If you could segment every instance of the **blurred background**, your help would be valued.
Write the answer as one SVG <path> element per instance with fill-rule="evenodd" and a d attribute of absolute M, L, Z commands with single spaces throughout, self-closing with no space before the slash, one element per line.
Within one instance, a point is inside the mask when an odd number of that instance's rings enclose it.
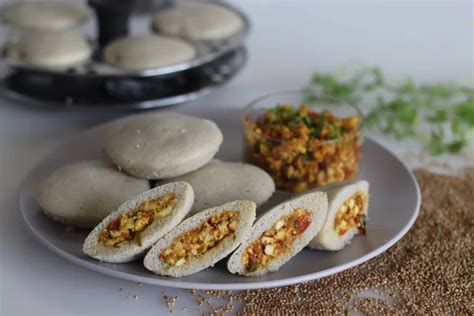
<path fill-rule="evenodd" d="M 426 0 L 412 1 L 385 0 L 379 1 L 311 1 L 307 0 L 285 1 L 237 1 L 227 1 L 239 9 L 250 18 L 250 33 L 244 42 L 248 50 L 248 61 L 244 69 L 225 89 L 236 86 L 267 91 L 302 87 L 307 83 L 314 71 L 332 71 L 342 66 L 352 63 L 380 66 L 388 74 L 396 79 L 403 79 L 408 74 L 424 82 L 454 80 L 464 82 L 472 81 L 474 69 L 473 52 L 473 2 L 468 0 L 442 1 L 430 1 Z M 148 1 L 142 0 L 138 14 L 133 16 L 130 29 L 132 33 L 142 33 L 149 32 L 150 14 L 154 9 L 143 15 L 143 8 L 154 3 L 158 8 L 164 1 Z M 97 38 L 95 18 L 78 29 L 93 38 Z M 1 33 L 4 40 L 9 34 L 4 24 Z M 87 1 L 76 0 L 67 2 L 86 5 Z M 21 2 L 1 0 L 2 5 Z"/>
<path fill-rule="evenodd" d="M 389 73 L 396 77 L 411 75 L 423 81 L 452 80 L 471 80 L 474 72 L 473 36 L 473 1 L 338 1 L 278 1 L 271 6 L 269 1 L 243 1 L 241 5 L 249 14 L 254 25 L 253 31 L 249 38 L 249 46 L 252 50 L 249 64 L 246 70 L 239 79 L 243 82 L 250 81 L 273 88 L 283 88 L 289 85 L 296 86 L 305 84 L 314 70 L 332 70 L 351 61 L 380 65 Z"/>

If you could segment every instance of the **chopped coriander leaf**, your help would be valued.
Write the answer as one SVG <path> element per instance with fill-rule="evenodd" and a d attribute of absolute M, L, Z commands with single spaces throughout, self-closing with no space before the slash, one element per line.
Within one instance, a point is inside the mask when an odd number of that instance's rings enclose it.
<path fill-rule="evenodd" d="M 332 128 L 329 134 L 329 138 L 332 139 L 336 139 L 340 137 L 341 137 L 343 129 L 344 128 L 342 128 L 338 126 L 333 124 L 332 127 Z"/>
<path fill-rule="evenodd" d="M 299 124 L 303 122 L 303 119 L 299 116 L 296 114 L 295 115 L 292 119 L 292 120 L 295 124 Z"/>
<path fill-rule="evenodd" d="M 320 123 L 321 127 L 326 127 L 324 126 L 328 125 L 329 122 L 327 117 L 323 116 L 322 116 L 320 120 Z"/>
<path fill-rule="evenodd" d="M 251 265 L 248 271 L 249 272 L 253 272 L 257 270 L 258 268 L 258 262 L 256 261 L 252 261 Z"/>
<path fill-rule="evenodd" d="M 254 145 L 254 151 L 258 153 L 260 152 L 260 148 L 261 142 L 257 140 Z"/>
<path fill-rule="evenodd" d="M 306 116 L 302 118 L 303 121 L 307 127 L 312 127 L 313 123 L 310 117 L 308 116 Z"/>
<path fill-rule="evenodd" d="M 272 110 L 268 112 L 266 118 L 267 118 L 267 122 L 269 123 L 273 123 L 277 118 L 277 114 L 275 110 Z"/>
<path fill-rule="evenodd" d="M 308 135 L 310 139 L 325 140 L 331 140 L 339 138 L 345 134 L 353 132 L 354 126 L 350 125 L 351 118 L 336 118 L 331 112 L 327 111 L 321 113 L 313 112 L 307 105 L 302 105 L 298 108 L 285 104 L 280 104 L 275 107 L 267 110 L 260 122 L 264 130 L 274 130 L 270 133 L 274 138 L 283 137 L 292 133 L 297 134 L 302 132 L 301 125 L 308 129 Z M 260 143 L 255 143 L 255 151 L 259 153 Z M 286 126 L 287 130 L 280 128 L 277 126 Z"/>
<path fill-rule="evenodd" d="M 317 139 L 320 137 L 321 131 L 321 125 L 316 125 L 312 131 L 310 133 L 310 138 Z"/>
<path fill-rule="evenodd" d="M 141 232 L 138 232 L 136 235 L 136 242 L 139 247 L 143 246 L 142 245 L 142 236 Z"/>

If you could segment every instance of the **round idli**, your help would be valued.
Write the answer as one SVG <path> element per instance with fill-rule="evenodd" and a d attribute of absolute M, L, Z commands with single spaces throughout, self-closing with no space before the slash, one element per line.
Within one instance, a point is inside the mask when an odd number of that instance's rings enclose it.
<path fill-rule="evenodd" d="M 92 51 L 91 47 L 86 39 L 82 34 L 74 32 L 51 32 L 36 31 L 32 32 L 27 32 L 17 39 L 12 40 L 7 44 L 6 51 L 7 56 L 18 61 L 35 66 L 46 68 L 65 68 L 77 66 L 87 61 L 91 55 Z"/>
<path fill-rule="evenodd" d="M 213 160 L 201 168 L 188 174 L 173 179 L 170 181 L 184 181 L 189 183 L 193 188 L 195 195 L 195 200 L 190 215 L 205 209 L 223 204 L 228 201 L 239 200 L 249 200 L 254 201 L 258 207 L 266 202 L 272 195 L 275 190 L 275 185 L 273 180 L 266 172 L 259 168 L 250 164 L 230 162 L 225 162 L 217 160 Z"/>
<path fill-rule="evenodd" d="M 7 24 L 24 29 L 35 30 L 57 31 L 69 29 L 77 26 L 85 21 L 89 18 L 89 13 L 86 8 L 63 2 L 28 2 L 14 5 L 7 8 L 2 15 L 2 20 Z"/>
<path fill-rule="evenodd" d="M 221 5 L 208 3 L 186 3 L 173 8 L 162 10 L 152 18 L 152 26 L 153 30 L 159 33 L 185 38 L 191 40 L 221 40 L 229 38 L 241 32 L 244 24 L 241 17 L 233 11 Z"/>
<path fill-rule="evenodd" d="M 156 113 L 148 113 L 127 118 L 111 123 L 106 132 L 104 148 L 105 154 L 120 168 L 130 174 L 141 178 L 154 179 L 167 179 L 183 175 L 201 167 L 211 160 L 219 149 L 223 139 L 222 133 L 216 124 L 210 120 L 169 112 L 158 112 Z"/>
<path fill-rule="evenodd" d="M 104 51 L 104 59 L 107 63 L 119 68 L 132 71 L 138 71 L 162 67 L 177 64 L 191 60 L 196 56 L 196 51 L 192 45 L 180 39 L 170 38 L 162 36 L 150 35 L 136 35 L 118 39 L 107 45 Z"/>
<path fill-rule="evenodd" d="M 123 203 L 129 199 L 149 189 L 148 181 L 135 178 L 120 172 L 111 164 L 106 161 L 93 160 L 91 161 L 83 161 L 64 166 L 56 170 L 40 183 L 36 191 L 36 201 L 47 215 L 55 220 L 65 224 L 81 228 L 91 228 L 95 226 L 110 213 L 114 211 Z"/>

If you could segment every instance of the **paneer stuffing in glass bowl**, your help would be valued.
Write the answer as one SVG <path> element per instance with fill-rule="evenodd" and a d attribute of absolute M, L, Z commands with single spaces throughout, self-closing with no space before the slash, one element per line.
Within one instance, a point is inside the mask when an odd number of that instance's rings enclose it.
<path fill-rule="evenodd" d="M 308 94 L 302 91 L 288 91 L 273 93 L 258 99 L 249 104 L 244 112 L 244 149 L 246 161 L 263 168 L 272 176 L 278 189 L 297 193 L 331 183 L 353 178 L 358 174 L 362 139 L 363 116 L 358 108 L 348 103 L 327 97 L 311 98 L 312 102 L 307 104 Z"/>

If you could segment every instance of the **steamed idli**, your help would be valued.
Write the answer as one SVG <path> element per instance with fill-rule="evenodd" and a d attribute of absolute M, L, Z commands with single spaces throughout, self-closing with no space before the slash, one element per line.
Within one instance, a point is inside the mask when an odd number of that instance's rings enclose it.
<path fill-rule="evenodd" d="M 221 5 L 209 3 L 186 3 L 179 6 L 161 11 L 154 16 L 152 20 L 152 27 L 156 32 L 160 33 L 192 40 L 220 40 L 229 38 L 240 32 L 243 28 L 243 23 L 242 19 L 238 14 L 227 8 Z"/>
<path fill-rule="evenodd" d="M 266 202 L 275 191 L 275 185 L 271 177 L 263 170 L 253 165 L 242 163 L 226 162 L 213 160 L 201 168 L 188 174 L 173 179 L 170 181 L 186 181 L 193 187 L 195 195 L 195 200 L 191 212 L 192 213 L 211 207 L 217 206 L 223 204 L 228 201 L 239 200 L 250 200 L 255 202 L 258 206 Z"/>
<path fill-rule="evenodd" d="M 217 125 L 210 120 L 169 112 L 158 112 L 156 113 L 148 113 L 127 118 L 112 123 L 106 132 L 104 149 L 105 153 L 115 164 L 128 173 L 141 178 L 154 179 L 167 179 L 183 175 L 201 167 L 211 160 L 219 149 L 224 137 Z"/>
<path fill-rule="evenodd" d="M 86 8 L 63 2 L 26 2 L 19 4 L 13 5 L 7 8 L 2 15 L 2 20 L 8 24 L 19 28 L 31 30 L 59 31 L 72 28 L 80 24 L 89 18 L 89 14 Z"/>
<path fill-rule="evenodd" d="M 107 46 L 104 51 L 104 58 L 107 63 L 120 68 L 133 71 L 138 71 L 162 67 L 176 64 L 188 61 L 192 59 L 196 56 L 196 51 L 192 45 L 180 39 L 171 38 L 162 36 L 150 35 L 136 35 L 115 40 Z"/>
<path fill-rule="evenodd" d="M 17 39 L 13 39 L 7 43 L 6 50 L 6 55 L 10 58 L 27 64 L 44 68 L 56 68 L 60 69 L 77 66 L 87 61 L 91 55 L 92 51 L 91 47 L 86 39 L 82 34 L 73 32 L 51 32 L 35 31 L 33 32 L 27 32 Z"/>
<path fill-rule="evenodd" d="M 83 228 L 91 228 L 97 225 L 100 221 L 124 202 L 134 196 L 149 189 L 148 181 L 135 178 L 120 172 L 111 164 L 105 161 L 94 160 L 77 162 L 57 169 L 38 185 L 36 192 L 36 200 L 46 214 L 52 218 L 65 224 Z"/>

